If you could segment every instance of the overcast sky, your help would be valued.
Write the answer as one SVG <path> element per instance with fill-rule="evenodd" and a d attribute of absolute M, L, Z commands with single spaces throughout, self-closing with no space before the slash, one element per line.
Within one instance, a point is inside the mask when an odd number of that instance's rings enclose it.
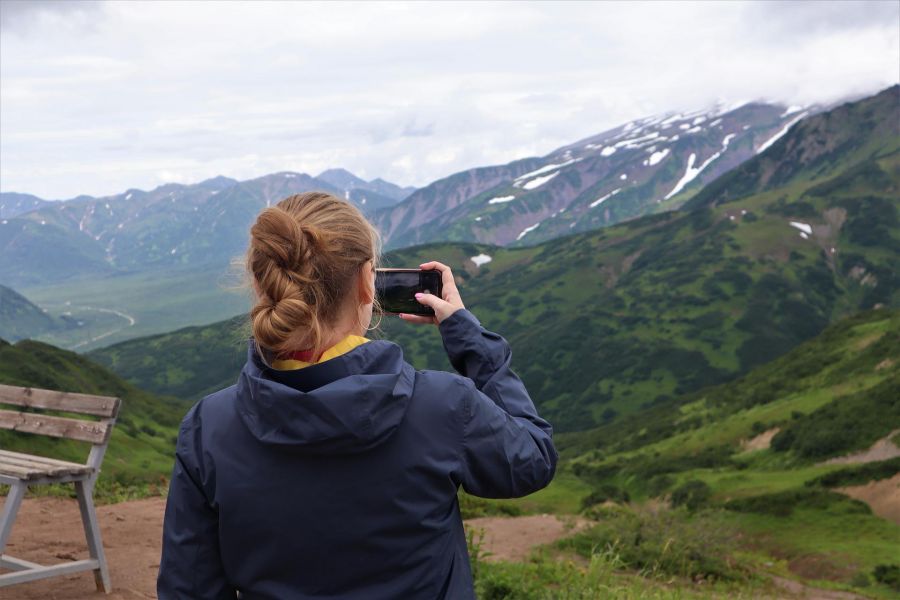
<path fill-rule="evenodd" d="M 1 0 L 0 5 L 0 190 L 32 193 L 47 198 L 111 194 L 133 187 L 148 189 L 165 182 L 195 182 L 218 174 L 243 179 L 288 169 L 313 174 L 330 167 L 344 167 L 365 178 L 382 177 L 403 185 L 421 185 L 463 169 L 538 155 L 638 117 L 671 110 L 701 108 L 714 102 L 764 99 L 792 104 L 829 101 L 878 91 L 900 80 L 900 2 L 789 2 L 465 3 L 61 2 Z"/>

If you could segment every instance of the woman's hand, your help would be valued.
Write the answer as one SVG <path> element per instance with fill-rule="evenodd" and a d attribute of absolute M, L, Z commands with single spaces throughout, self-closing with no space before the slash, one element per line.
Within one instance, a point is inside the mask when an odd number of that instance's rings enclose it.
<path fill-rule="evenodd" d="M 402 319 L 413 323 L 428 324 L 439 324 L 459 309 L 465 308 L 462 301 L 450 267 L 438 262 L 433 261 L 419 265 L 422 270 L 436 270 L 440 272 L 442 277 L 442 299 L 432 294 L 416 294 L 416 300 L 421 304 L 431 307 L 435 313 L 434 317 L 402 313 L 398 316 Z"/>

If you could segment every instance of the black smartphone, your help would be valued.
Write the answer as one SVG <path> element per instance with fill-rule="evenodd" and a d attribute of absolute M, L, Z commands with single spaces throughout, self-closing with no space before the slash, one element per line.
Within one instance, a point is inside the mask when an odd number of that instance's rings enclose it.
<path fill-rule="evenodd" d="M 442 298 L 442 277 L 441 272 L 434 270 L 408 269 L 398 268 L 376 269 L 375 287 L 378 300 L 383 312 L 388 313 L 404 313 L 430 316 L 434 316 L 434 311 L 430 307 L 420 304 L 414 297 L 416 293 L 430 293 Z"/>

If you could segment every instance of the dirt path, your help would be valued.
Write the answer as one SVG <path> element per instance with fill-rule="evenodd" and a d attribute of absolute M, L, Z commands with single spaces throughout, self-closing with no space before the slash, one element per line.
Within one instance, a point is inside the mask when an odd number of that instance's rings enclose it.
<path fill-rule="evenodd" d="M 126 600 L 155 598 L 155 585 L 159 562 L 161 533 L 165 498 L 153 498 L 98 507 L 98 516 L 114 589 L 113 595 L 103 596 L 95 591 L 91 573 L 82 573 L 0 589 L 0 600 L 78 600 L 106 598 L 113 600 Z M 88 557 L 76 501 L 54 498 L 25 498 L 6 551 L 10 555 L 42 564 L 54 564 Z M 520 560 L 527 557 L 533 547 L 554 541 L 585 525 L 585 521 L 564 521 L 552 515 L 537 515 L 513 518 L 483 518 L 467 521 L 467 526 L 484 531 L 482 550 L 490 553 L 493 560 Z"/>
<path fill-rule="evenodd" d="M 900 433 L 900 430 L 895 430 L 883 438 L 877 441 L 867 450 L 857 453 L 834 458 L 827 460 L 822 464 L 857 464 L 887 460 L 900 456 L 900 448 L 891 441 L 892 437 Z"/>
<path fill-rule="evenodd" d="M 875 514 L 900 525 L 900 473 L 888 479 L 870 482 L 864 485 L 840 488 L 834 490 L 867 503 Z"/>
<path fill-rule="evenodd" d="M 527 558 L 534 547 L 550 543 L 584 529 L 588 524 L 588 520 L 575 518 L 566 518 L 545 514 L 519 517 L 487 517 L 472 519 L 465 522 L 468 528 L 480 533 L 481 550 L 486 553 L 485 559 L 489 561 L 521 561 Z M 477 534 L 475 540 L 480 539 Z"/>

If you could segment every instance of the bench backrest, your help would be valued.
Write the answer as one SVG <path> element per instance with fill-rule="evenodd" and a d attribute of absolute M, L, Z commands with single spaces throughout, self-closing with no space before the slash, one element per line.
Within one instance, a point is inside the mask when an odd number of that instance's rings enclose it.
<path fill-rule="evenodd" d="M 33 412 L 0 409 L 0 429 L 89 442 L 94 445 L 88 460 L 88 465 L 98 469 L 122 401 L 115 397 L 100 396 L 21 387 L 0 384 L 0 404 L 19 406 L 26 408 L 59 411 L 100 417 L 99 421 L 47 415 Z"/>

